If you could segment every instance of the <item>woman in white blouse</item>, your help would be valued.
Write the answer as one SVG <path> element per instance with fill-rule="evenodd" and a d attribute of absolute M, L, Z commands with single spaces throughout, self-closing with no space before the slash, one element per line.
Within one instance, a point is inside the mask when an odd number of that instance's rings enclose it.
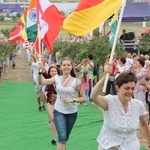
<path fill-rule="evenodd" d="M 77 118 L 77 103 L 85 102 L 86 101 L 86 97 L 85 96 L 84 91 L 81 85 L 81 81 L 77 78 L 74 72 L 73 66 L 73 62 L 70 58 L 66 57 L 64 58 L 62 58 L 60 68 L 62 71 L 63 75 L 61 76 L 57 75 L 49 79 L 46 79 L 42 78 L 41 73 L 40 71 L 39 73 L 39 84 L 49 85 L 51 84 L 55 84 L 57 94 L 57 98 L 54 107 L 54 121 L 58 135 L 58 139 L 57 150 L 66 150 L 66 142 L 68 141 L 69 137 L 69 136 Z M 41 70 L 43 67 L 41 63 L 39 65 L 39 69 Z M 79 94 L 78 98 L 76 98 L 77 93 Z"/>
<path fill-rule="evenodd" d="M 99 91 L 101 91 L 104 83 L 105 77 L 105 76 L 101 78 L 97 84 L 94 87 L 91 94 L 91 100 L 95 102 L 97 105 L 103 109 L 104 117 L 104 123 L 101 131 L 97 139 L 99 146 L 98 150 L 140 150 L 140 144 L 138 139 L 136 135 L 136 132 L 139 126 L 139 123 L 141 123 L 141 126 L 144 131 L 149 145 L 148 145 L 150 148 L 150 131 L 147 123 L 144 114 L 146 110 L 143 104 L 140 100 L 134 99 L 132 98 L 137 80 L 135 75 L 133 73 L 129 72 L 124 72 L 119 75 L 116 80 L 116 86 L 117 94 L 119 95 L 111 95 L 103 96 L 99 95 Z M 111 72 L 111 65 L 107 64 L 104 70 L 109 73 Z"/>

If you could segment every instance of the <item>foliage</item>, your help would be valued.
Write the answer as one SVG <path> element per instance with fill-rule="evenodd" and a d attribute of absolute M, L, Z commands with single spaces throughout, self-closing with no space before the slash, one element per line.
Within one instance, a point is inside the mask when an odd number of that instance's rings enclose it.
<path fill-rule="evenodd" d="M 138 50 L 140 50 L 140 53 L 145 54 L 149 54 L 150 48 L 150 34 L 143 34 L 143 35 L 140 42 L 138 46 Z"/>
<path fill-rule="evenodd" d="M 94 59 L 93 59 L 95 64 L 103 65 L 106 59 L 106 57 L 111 51 L 111 45 L 110 45 L 108 37 L 100 37 L 102 38 L 95 37 L 89 42 L 83 41 L 85 42 L 56 42 L 54 45 L 54 54 L 59 51 L 62 55 L 62 57 L 68 56 L 74 60 L 76 56 L 76 54 L 78 54 L 78 58 L 80 61 L 86 58 L 88 54 L 93 54 Z M 117 45 L 115 51 L 118 56 L 123 56 L 123 55 L 125 52 L 120 45 Z"/>
<path fill-rule="evenodd" d="M 0 16 L 0 22 L 4 21 L 4 16 Z"/>
<path fill-rule="evenodd" d="M 7 12 L 6 17 L 10 17 L 9 12 L 8 14 Z"/>
<path fill-rule="evenodd" d="M 16 27 L 14 27 L 10 29 L 2 29 L 1 32 L 6 38 L 9 38 L 10 36 L 10 32 L 14 30 Z"/>
<path fill-rule="evenodd" d="M 17 21 L 17 17 L 15 16 L 13 16 L 11 17 L 13 21 Z"/>
<path fill-rule="evenodd" d="M 94 37 L 99 37 L 100 32 L 99 34 L 99 28 L 95 28 L 97 29 L 93 30 L 93 33 Z"/>
<path fill-rule="evenodd" d="M 17 48 L 16 47 L 16 43 L 12 44 L 11 44 L 7 42 L 0 42 L 0 57 L 8 55 L 12 53 L 13 49 Z"/>
<path fill-rule="evenodd" d="M 16 17 L 19 18 L 21 17 L 21 14 L 18 12 L 17 11 Z"/>

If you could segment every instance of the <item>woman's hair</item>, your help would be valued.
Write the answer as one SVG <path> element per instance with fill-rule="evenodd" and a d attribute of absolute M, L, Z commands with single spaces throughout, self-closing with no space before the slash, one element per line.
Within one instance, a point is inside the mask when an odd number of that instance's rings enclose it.
<path fill-rule="evenodd" d="M 125 57 L 121 57 L 120 60 L 124 65 L 126 62 L 126 58 Z"/>
<path fill-rule="evenodd" d="M 83 73 L 83 77 L 82 77 L 86 83 L 87 76 L 87 72 L 86 69 Z"/>
<path fill-rule="evenodd" d="M 58 67 L 54 66 L 51 66 L 48 70 L 48 76 L 49 74 L 51 79 L 51 77 L 50 72 L 52 68 L 55 68 L 57 70 L 57 74 L 60 75 L 60 71 Z"/>
<path fill-rule="evenodd" d="M 139 62 L 143 68 L 145 64 L 145 62 L 144 58 L 140 58 L 136 60 L 139 61 Z"/>
<path fill-rule="evenodd" d="M 56 66 L 56 63 L 52 61 L 53 62 L 50 62 L 49 66 L 52 66 L 50 65 L 55 66 Z"/>
<path fill-rule="evenodd" d="M 115 83 L 119 88 L 124 84 L 130 82 L 135 82 L 135 85 L 137 83 L 137 79 L 134 73 L 130 72 L 124 72 L 120 74 L 116 79 Z"/>
<path fill-rule="evenodd" d="M 71 72 L 70 73 L 71 76 L 76 77 L 76 75 L 73 67 L 73 63 L 72 59 L 68 57 L 64 57 L 63 59 L 62 57 L 61 64 L 62 66 L 62 62 L 66 60 L 69 60 L 71 62 L 72 68 Z"/>

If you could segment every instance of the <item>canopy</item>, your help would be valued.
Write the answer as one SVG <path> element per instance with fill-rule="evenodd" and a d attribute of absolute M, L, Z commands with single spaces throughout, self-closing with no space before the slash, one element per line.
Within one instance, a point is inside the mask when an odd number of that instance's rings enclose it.
<path fill-rule="evenodd" d="M 122 22 L 139 22 L 150 21 L 150 7 L 149 3 L 145 2 L 140 2 L 136 3 L 127 3 L 125 8 L 122 20 Z"/>

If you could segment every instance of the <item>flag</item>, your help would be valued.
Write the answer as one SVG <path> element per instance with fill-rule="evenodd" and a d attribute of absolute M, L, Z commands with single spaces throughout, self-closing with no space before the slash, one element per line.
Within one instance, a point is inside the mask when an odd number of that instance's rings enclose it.
<path fill-rule="evenodd" d="M 40 48 L 39 45 L 39 38 L 37 37 L 35 41 L 34 46 L 36 50 L 36 51 L 39 55 L 39 52 L 42 54 L 42 43 L 40 41 Z M 39 51 L 39 50 L 40 50 L 41 51 Z"/>
<path fill-rule="evenodd" d="M 16 28 L 11 32 L 10 33 L 11 36 L 8 40 L 8 42 L 13 43 L 20 40 L 20 37 L 22 32 L 22 28 L 23 27 L 19 26 Z"/>
<path fill-rule="evenodd" d="M 42 41 L 46 46 L 48 50 L 53 51 L 53 45 L 56 38 L 60 30 L 60 26 L 61 26 L 65 18 L 66 17 L 62 15 L 54 4 L 53 4 L 48 0 L 36 0 L 37 2 L 37 7 L 39 11 L 37 14 L 39 15 L 38 17 L 40 28 L 40 37 Z"/>
<path fill-rule="evenodd" d="M 36 4 L 36 0 L 31 0 L 30 4 L 28 8 L 25 12 L 26 18 L 27 35 L 28 41 L 30 42 L 34 42 L 36 38 L 37 34 L 37 15 Z"/>
<path fill-rule="evenodd" d="M 113 17 L 110 24 L 110 32 L 111 30 L 109 40 L 110 44 L 112 44 L 113 46 L 114 40 L 114 39 L 116 31 L 118 24 L 118 12 L 116 12 Z"/>
<path fill-rule="evenodd" d="M 80 36 L 84 36 L 85 35 L 96 28 L 105 21 L 120 8 L 122 4 L 122 0 L 80 0 L 80 2 L 74 12 L 73 12 L 64 20 L 62 28 L 72 34 Z"/>
<path fill-rule="evenodd" d="M 26 40 L 26 41 L 23 42 L 22 45 L 25 49 L 31 48 L 34 44 L 32 41 L 31 43 Z"/>
<path fill-rule="evenodd" d="M 22 24 L 21 23 L 22 27 L 22 31 L 21 40 L 22 43 L 27 40 L 27 36 L 26 27 L 26 19 L 23 13 L 21 17 L 20 16 L 20 21 Z"/>

